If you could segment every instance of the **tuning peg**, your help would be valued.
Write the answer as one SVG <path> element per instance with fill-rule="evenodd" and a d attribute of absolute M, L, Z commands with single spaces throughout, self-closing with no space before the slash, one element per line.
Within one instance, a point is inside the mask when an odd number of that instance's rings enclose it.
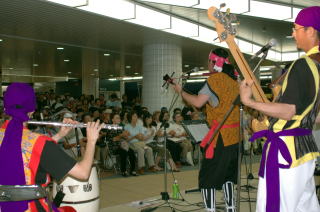
<path fill-rule="evenodd" d="M 225 4 L 227 3 L 223 3 L 221 4 L 220 5 L 220 9 L 219 7 L 220 10 L 227 5 Z"/>
<path fill-rule="evenodd" d="M 226 10 L 226 14 L 229 15 L 230 15 L 230 8 L 229 8 Z"/>

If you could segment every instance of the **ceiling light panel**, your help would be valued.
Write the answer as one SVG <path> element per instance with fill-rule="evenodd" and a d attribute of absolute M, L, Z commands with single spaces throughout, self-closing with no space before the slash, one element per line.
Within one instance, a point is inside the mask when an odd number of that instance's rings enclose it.
<path fill-rule="evenodd" d="M 292 13 L 293 11 L 292 18 L 287 19 L 284 21 L 293 22 L 294 22 L 296 17 L 297 17 L 298 13 L 303 9 L 297 8 L 293 8 Z"/>
<path fill-rule="evenodd" d="M 253 51 L 253 44 L 243 40 L 239 39 L 238 40 L 238 45 L 242 52 L 245 53 L 252 53 Z"/>
<path fill-rule="evenodd" d="M 299 59 L 299 52 L 292 52 L 288 53 L 282 53 L 282 61 L 292 61 L 297 59 L 298 57 Z"/>
<path fill-rule="evenodd" d="M 244 13 L 249 11 L 249 0 L 213 0 L 198 0 L 201 2 L 197 5 L 193 6 L 195 8 L 205 9 L 206 10 L 211 7 L 214 6 L 218 8 L 220 8 L 220 5 L 223 3 L 227 4 L 225 8 L 230 8 L 232 14 L 233 13 Z"/>
<path fill-rule="evenodd" d="M 158 12 L 154 10 L 150 9 L 137 5 L 136 6 L 136 10 L 135 14 L 136 14 L 134 19 L 131 19 L 127 21 L 129 22 L 145 26 L 157 29 L 166 29 L 170 28 L 170 16 L 166 14 Z"/>
<path fill-rule="evenodd" d="M 201 0 L 140 0 L 138 1 L 145 2 L 149 2 L 165 4 L 173 5 L 178 6 L 191 7 L 200 3 L 198 2 Z"/>
<path fill-rule="evenodd" d="M 192 23 L 184 20 L 173 17 L 172 16 L 171 23 L 171 29 L 168 29 L 164 30 L 164 31 L 179 35 L 186 37 L 195 37 L 199 35 L 198 29 L 198 25 Z"/>
<path fill-rule="evenodd" d="M 46 0 L 48 1 L 56 3 L 61 4 L 72 7 L 76 7 L 81 5 L 85 5 L 87 1 L 88 0 Z"/>
<path fill-rule="evenodd" d="M 245 13 L 244 15 L 248 15 L 252 16 L 265 18 L 272 19 L 281 20 L 290 19 L 291 17 L 291 7 L 285 6 L 269 3 L 257 1 L 250 0 L 250 12 Z"/>
<path fill-rule="evenodd" d="M 89 0 L 89 2 L 87 6 L 79 7 L 77 8 L 87 11 L 114 18 L 122 20 L 135 18 L 135 4 L 127 1 L 125 0 L 118 0 L 114 1 L 106 0 Z"/>
<path fill-rule="evenodd" d="M 208 43 L 213 43 L 215 38 L 219 37 L 218 36 L 217 32 L 211 29 L 210 29 L 203 27 L 199 26 L 199 36 L 195 37 L 192 38 L 194 39 Z"/>

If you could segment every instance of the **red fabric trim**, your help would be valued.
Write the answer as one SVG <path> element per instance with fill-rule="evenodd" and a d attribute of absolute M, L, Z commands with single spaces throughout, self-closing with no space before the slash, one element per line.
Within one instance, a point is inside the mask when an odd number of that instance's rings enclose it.
<path fill-rule="evenodd" d="M 37 212 L 37 210 L 36 205 L 34 201 L 33 201 L 29 203 L 29 208 L 31 211 L 32 212 Z"/>
<path fill-rule="evenodd" d="M 39 136 L 35 144 L 34 145 L 30 161 L 29 166 L 31 169 L 32 170 L 31 173 L 32 177 L 31 175 L 32 184 L 35 184 L 35 175 L 37 172 L 40 161 L 40 159 L 43 149 L 44 146 L 46 141 L 48 140 L 53 141 L 52 139 L 46 136 Z"/>
<path fill-rule="evenodd" d="M 213 134 L 215 130 L 219 125 L 219 124 L 220 123 L 215 120 L 213 120 L 212 123 L 212 125 L 209 131 L 203 139 L 200 144 L 201 147 L 204 148 L 205 148 L 207 144 L 210 140 L 213 135 Z M 214 156 L 214 150 L 216 146 L 217 140 L 217 135 L 210 144 L 206 151 L 205 156 L 208 159 L 212 159 Z M 239 127 L 239 123 L 238 122 L 230 125 L 222 125 L 221 129 L 228 128 L 234 128 Z"/>
<path fill-rule="evenodd" d="M 69 206 L 62 206 L 64 207 L 60 207 L 58 208 L 59 212 L 77 212 L 73 207 Z"/>
<path fill-rule="evenodd" d="M 45 202 L 45 198 L 41 198 L 43 199 L 39 199 L 39 201 L 43 208 L 47 211 L 49 211 L 49 207 L 46 201 Z"/>

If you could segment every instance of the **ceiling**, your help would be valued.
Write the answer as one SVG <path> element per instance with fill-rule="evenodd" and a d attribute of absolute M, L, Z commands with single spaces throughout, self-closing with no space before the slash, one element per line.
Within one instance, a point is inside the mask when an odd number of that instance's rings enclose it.
<path fill-rule="evenodd" d="M 142 73 L 142 55 L 144 39 L 152 33 L 161 33 L 166 36 L 174 37 L 180 41 L 183 54 L 183 65 L 190 65 L 183 70 L 187 70 L 196 67 L 206 66 L 206 59 L 208 51 L 212 48 L 212 45 L 187 38 L 178 36 L 95 14 L 39 0 L 0 0 L 0 40 L 0 59 L 3 77 L 3 81 L 29 80 L 38 81 L 55 81 L 54 77 L 62 77 L 81 78 L 82 62 L 83 58 L 82 54 L 87 48 L 97 52 L 96 66 L 91 73 L 102 78 L 118 77 L 121 69 L 125 69 L 125 76 L 134 76 Z M 238 35 L 244 39 L 263 45 L 271 38 L 277 38 L 281 43 L 275 50 L 282 51 L 296 51 L 293 40 L 285 38 L 291 30 L 291 23 L 239 15 L 240 24 Z M 170 12 L 177 16 L 184 18 L 208 27 L 213 28 L 212 24 L 208 19 L 205 10 L 164 5 L 152 3 L 148 3 L 147 6 L 166 12 Z M 293 0 L 294 4 L 300 6 L 320 5 L 318 0 L 309 1 Z M 292 0 L 278 0 L 275 2 L 288 3 Z M 27 75 L 48 76 L 52 77 L 31 77 Z M 57 50 L 57 47 L 64 47 L 64 50 Z M 107 52 L 110 56 L 104 56 Z M 267 60 L 267 64 L 273 63 Z"/>

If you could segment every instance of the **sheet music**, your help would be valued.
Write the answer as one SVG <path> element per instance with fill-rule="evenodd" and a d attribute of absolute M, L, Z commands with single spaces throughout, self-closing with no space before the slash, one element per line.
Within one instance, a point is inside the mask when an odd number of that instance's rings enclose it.
<path fill-rule="evenodd" d="M 187 127 L 189 131 L 192 135 L 196 142 L 202 141 L 202 140 L 206 134 L 207 134 L 210 129 L 208 128 L 207 124 L 203 123 L 204 124 L 194 124 L 186 125 L 186 127 Z"/>

